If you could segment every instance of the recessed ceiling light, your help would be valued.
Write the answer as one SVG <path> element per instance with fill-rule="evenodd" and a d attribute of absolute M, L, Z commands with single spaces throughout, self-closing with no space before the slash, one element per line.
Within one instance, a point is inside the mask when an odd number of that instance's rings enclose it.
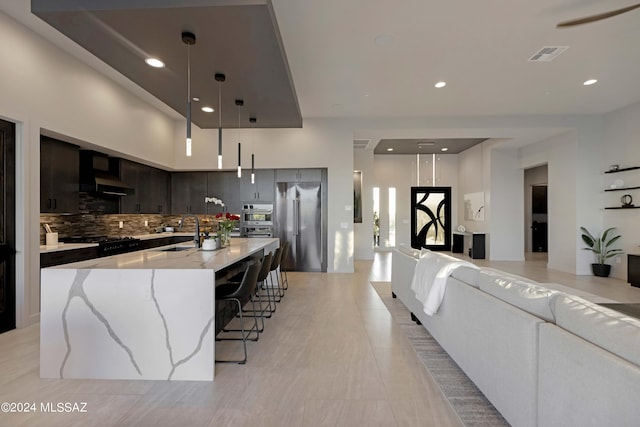
<path fill-rule="evenodd" d="M 192 99 L 194 102 L 198 102 L 201 100 L 197 97 L 193 97 Z"/>
<path fill-rule="evenodd" d="M 366 97 L 369 97 L 369 94 L 366 93 L 362 96 Z"/>
<path fill-rule="evenodd" d="M 446 82 L 442 81 L 438 82 L 435 85 L 436 88 L 442 88 L 446 86 Z"/>
<path fill-rule="evenodd" d="M 448 148 L 444 147 L 440 149 L 442 150 L 441 151 L 445 152 L 448 151 Z"/>
<path fill-rule="evenodd" d="M 392 148 L 387 148 L 387 151 L 390 152 L 391 152 L 395 150 Z"/>
<path fill-rule="evenodd" d="M 155 68 L 162 68 L 165 66 L 164 62 L 163 62 L 160 60 L 159 59 L 150 57 L 151 58 L 146 58 L 145 61 L 147 64 Z"/>
<path fill-rule="evenodd" d="M 205 106 L 200 109 L 205 112 L 210 113 L 214 112 L 214 109 L 213 108 L 208 106 Z"/>
<path fill-rule="evenodd" d="M 596 79 L 590 79 L 588 80 L 587 80 L 582 84 L 586 86 L 592 85 L 596 83 L 597 83 L 598 80 Z"/>

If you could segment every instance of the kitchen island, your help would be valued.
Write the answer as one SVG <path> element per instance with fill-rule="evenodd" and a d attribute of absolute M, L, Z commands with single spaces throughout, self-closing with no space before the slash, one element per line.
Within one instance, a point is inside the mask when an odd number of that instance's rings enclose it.
<path fill-rule="evenodd" d="M 214 251 L 203 251 L 185 243 L 73 263 L 41 270 L 41 316 L 40 375 L 44 378 L 140 379 L 151 380 L 214 380 L 214 355 L 215 313 L 214 290 L 217 274 L 251 257 L 275 250 L 279 244 L 278 238 L 244 239 L 237 238 L 227 247 Z"/>

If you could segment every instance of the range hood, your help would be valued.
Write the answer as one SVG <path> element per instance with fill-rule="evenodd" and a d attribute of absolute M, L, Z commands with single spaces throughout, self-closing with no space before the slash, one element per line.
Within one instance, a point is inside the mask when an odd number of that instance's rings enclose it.
<path fill-rule="evenodd" d="M 118 159 L 110 158 L 104 154 L 88 150 L 80 150 L 80 191 L 106 196 L 120 196 L 133 195 L 135 192 L 132 186 L 125 183 L 118 177 L 119 171 Z"/>

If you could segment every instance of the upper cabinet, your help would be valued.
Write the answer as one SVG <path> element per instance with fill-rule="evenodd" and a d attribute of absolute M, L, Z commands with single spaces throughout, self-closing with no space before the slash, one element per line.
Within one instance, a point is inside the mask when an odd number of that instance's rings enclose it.
<path fill-rule="evenodd" d="M 210 196 L 207 191 L 207 172 L 175 172 L 171 174 L 171 214 L 184 214 L 188 213 L 199 214 L 206 214 L 207 207 L 205 203 L 205 197 Z"/>
<path fill-rule="evenodd" d="M 79 209 L 79 151 L 77 146 L 43 136 L 40 142 L 40 213 L 77 213 Z"/>
<path fill-rule="evenodd" d="M 120 159 L 120 176 L 121 180 L 135 189 L 135 193 L 132 195 L 123 196 L 120 201 L 120 212 L 128 214 L 135 213 L 168 213 L 170 200 L 171 182 L 169 172 L 127 160 Z"/>
<path fill-rule="evenodd" d="M 255 170 L 255 183 L 251 184 L 251 174 L 250 170 L 244 170 L 240 182 L 240 197 L 242 203 L 249 202 L 273 202 L 275 190 L 275 171 L 271 169 L 262 169 L 260 170 Z"/>
<path fill-rule="evenodd" d="M 322 182 L 322 169 L 317 169 L 311 168 L 309 169 L 280 169 L 276 170 L 276 182 Z"/>

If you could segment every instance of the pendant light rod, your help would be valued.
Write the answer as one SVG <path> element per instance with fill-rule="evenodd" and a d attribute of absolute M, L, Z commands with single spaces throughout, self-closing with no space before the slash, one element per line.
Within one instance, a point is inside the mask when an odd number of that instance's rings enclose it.
<path fill-rule="evenodd" d="M 251 148 L 252 152 L 251 157 L 251 184 L 255 184 L 254 159 L 255 161 L 254 150 L 254 143 L 253 139 L 254 135 L 253 136 L 254 131 L 253 127 L 256 122 L 257 122 L 257 118 L 255 117 L 251 117 L 250 116 L 249 121 L 251 124 Z"/>
<path fill-rule="evenodd" d="M 214 77 L 217 82 L 218 80 L 219 92 L 219 103 L 218 108 L 219 116 L 218 139 L 218 161 L 217 163 L 218 169 L 222 169 L 222 124 L 221 117 L 222 113 L 221 104 L 221 83 L 226 80 L 225 74 L 219 73 L 215 73 Z"/>
<path fill-rule="evenodd" d="M 241 163 L 241 152 L 240 131 L 240 107 L 244 106 L 244 101 L 241 99 L 237 99 L 236 98 L 235 103 L 238 108 L 238 159 L 237 174 L 238 178 L 241 178 L 242 174 Z"/>
<path fill-rule="evenodd" d="M 182 40 L 187 46 L 187 91 L 186 132 L 186 156 L 192 156 L 191 124 L 191 75 L 190 52 L 190 47 L 196 43 L 196 35 L 190 32 L 182 32 L 181 35 Z"/>

